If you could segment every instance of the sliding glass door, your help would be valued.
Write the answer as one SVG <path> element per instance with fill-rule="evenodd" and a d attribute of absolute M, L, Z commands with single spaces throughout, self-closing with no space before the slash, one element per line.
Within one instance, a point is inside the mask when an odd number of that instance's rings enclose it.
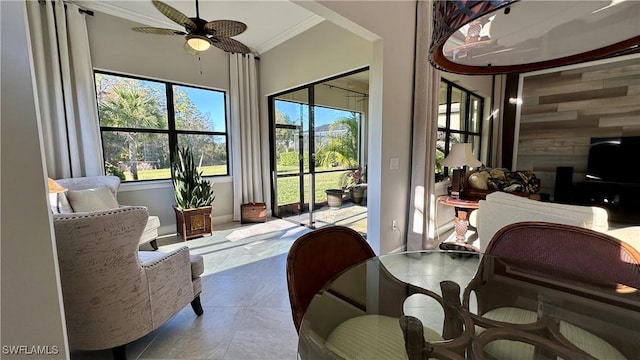
<path fill-rule="evenodd" d="M 368 70 L 306 86 L 270 97 L 270 108 L 272 129 L 271 154 L 273 181 L 273 214 L 278 217 L 286 218 L 306 226 L 313 227 L 332 224 L 358 223 L 360 232 L 366 232 L 366 201 L 355 204 L 348 189 L 354 181 L 354 171 L 360 176 L 359 181 L 364 183 L 366 166 L 363 140 L 366 134 L 365 118 L 368 105 Z M 354 83 L 357 79 L 365 79 L 365 85 L 356 91 L 348 82 Z"/>
<path fill-rule="evenodd" d="M 272 161 L 274 170 L 275 200 L 276 207 L 274 213 L 277 217 L 287 217 L 301 214 L 308 211 L 308 194 L 305 190 L 305 175 L 309 173 L 309 163 L 308 140 L 309 120 L 310 107 L 308 103 L 308 89 L 301 89 L 273 99 L 272 102 L 274 118 L 273 124 Z"/>

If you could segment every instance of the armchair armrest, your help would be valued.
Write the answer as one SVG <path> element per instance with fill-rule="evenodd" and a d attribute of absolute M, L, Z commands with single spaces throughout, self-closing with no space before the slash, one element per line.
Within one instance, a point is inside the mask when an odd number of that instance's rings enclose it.
<path fill-rule="evenodd" d="M 154 311 L 152 317 L 154 328 L 162 324 L 183 307 L 185 303 L 191 302 L 195 296 L 193 289 L 189 251 L 188 247 L 183 247 L 168 253 L 156 251 L 145 251 L 139 252 L 139 256 L 142 268 L 147 277 L 149 286 L 149 294 L 151 307 Z"/>

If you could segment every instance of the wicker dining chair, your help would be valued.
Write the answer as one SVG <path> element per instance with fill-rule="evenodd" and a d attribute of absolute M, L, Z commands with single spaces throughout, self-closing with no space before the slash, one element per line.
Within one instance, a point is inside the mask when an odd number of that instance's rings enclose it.
<path fill-rule="evenodd" d="M 303 318 L 303 317 L 314 295 L 331 279 L 344 270 L 352 266 L 375 256 L 374 252 L 362 235 L 352 229 L 342 226 L 328 226 L 311 231 L 299 237 L 290 248 L 287 259 L 286 270 L 289 296 L 294 324 L 298 332 Z"/>
<path fill-rule="evenodd" d="M 459 359 L 454 353 L 445 349 L 433 349 L 428 344 L 455 338 L 463 329 L 462 321 L 455 315 L 450 315 L 449 310 L 455 308 L 455 304 L 446 303 L 443 298 L 432 292 L 398 280 L 381 263 L 377 270 L 371 268 L 368 276 L 379 276 L 379 286 L 383 287 L 388 299 L 396 300 L 380 303 L 375 313 L 366 313 L 366 305 L 334 288 L 327 289 L 328 293 L 350 304 L 354 309 L 359 307 L 360 315 L 349 317 L 330 330 L 324 341 L 325 350 L 331 353 L 333 357 L 345 359 L 372 358 L 397 359 L 415 359 L 423 354 L 412 350 L 427 344 L 424 354 L 431 358 L 444 359 Z M 291 247 L 287 259 L 287 280 L 292 313 L 296 330 L 300 333 L 303 318 L 313 298 L 333 279 L 349 268 L 375 257 L 375 253 L 364 238 L 358 232 L 343 226 L 330 226 L 314 230 L 299 237 Z M 403 328 L 404 314 L 403 306 L 405 299 L 415 294 L 420 294 L 433 297 L 441 303 L 445 317 L 442 334 L 428 327 L 420 325 L 418 330 L 412 325 L 410 329 Z M 443 286 L 443 292 L 453 295 L 445 297 L 460 305 L 460 288 L 456 283 Z M 455 346 L 461 342 L 453 341 Z M 469 321 L 467 327 L 472 328 Z"/>
<path fill-rule="evenodd" d="M 638 348 L 628 349 L 616 336 L 597 326 L 600 317 L 607 316 L 602 322 L 612 321 L 611 316 L 619 316 L 622 322 L 630 314 L 629 305 L 610 304 L 618 299 L 620 293 L 628 290 L 630 304 L 638 304 L 640 284 L 640 254 L 631 246 L 611 236 L 581 227 L 547 222 L 519 222 L 504 227 L 497 232 L 488 245 L 484 257 L 477 273 L 464 292 L 463 305 L 469 309 L 471 294 L 476 295 L 477 313 L 473 320 L 483 329 L 498 328 L 509 322 L 509 328 L 536 334 L 550 331 L 567 339 L 572 344 L 593 357 L 611 359 L 637 357 Z M 561 321 L 551 330 L 548 322 L 538 320 L 541 290 L 560 296 L 570 302 L 574 294 L 589 301 L 576 301 L 572 308 L 572 312 L 585 315 L 572 315 L 571 322 Z M 508 347 L 501 343 L 488 343 L 486 350 L 499 358 L 518 352 L 518 358 L 526 358 L 525 353 L 533 348 L 525 349 L 521 345 Z M 614 314 L 608 311 L 598 311 L 600 305 L 614 310 Z"/>

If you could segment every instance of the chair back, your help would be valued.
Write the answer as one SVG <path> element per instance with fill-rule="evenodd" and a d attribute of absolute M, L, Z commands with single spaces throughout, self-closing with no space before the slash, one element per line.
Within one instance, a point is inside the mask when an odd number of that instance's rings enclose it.
<path fill-rule="evenodd" d="M 580 227 L 562 224 L 545 222 L 519 222 L 504 227 L 497 232 L 488 245 L 485 254 L 542 265 L 552 268 L 561 274 L 581 280 L 603 284 L 624 284 L 640 289 L 640 254 L 628 244 L 606 234 Z"/>
<path fill-rule="evenodd" d="M 153 327 L 146 274 L 142 268 L 138 256 L 139 240 L 148 218 L 147 208 L 141 207 L 122 207 L 117 209 L 85 213 L 57 214 L 53 215 L 62 291 L 69 340 L 70 346 L 88 350 L 95 350 L 96 339 L 104 338 L 108 333 L 110 346 L 114 346 L 132 341 L 130 327 L 133 322 L 138 329 L 151 332 Z"/>
<path fill-rule="evenodd" d="M 640 310 L 638 289 L 640 289 L 640 254 L 631 246 L 609 235 L 577 226 L 545 222 L 519 222 L 501 228 L 490 241 L 477 273 L 465 290 L 463 301 L 465 308 L 469 309 L 471 292 L 475 294 L 478 316 L 473 317 L 481 327 L 496 326 L 486 320 L 485 315 L 503 322 L 514 323 L 509 327 L 541 334 L 558 333 L 562 324 L 552 319 L 529 322 L 530 314 L 552 318 L 561 314 L 562 319 L 576 328 L 574 341 L 591 335 L 590 343 L 601 344 L 603 349 L 612 349 L 627 355 L 638 354 L 640 346 L 628 346 L 637 342 L 622 338 L 620 330 L 610 331 L 610 324 L 635 324 Z"/>
<path fill-rule="evenodd" d="M 67 178 L 57 179 L 56 182 L 60 185 L 70 190 L 85 190 L 105 186 L 109 187 L 110 190 L 116 199 L 117 198 L 117 194 L 121 181 L 117 176 L 109 175 L 104 176 L 93 176 L 85 177 Z"/>
<path fill-rule="evenodd" d="M 289 296 L 294 324 L 298 332 L 305 312 L 315 294 L 330 280 L 343 271 L 352 266 L 375 256 L 375 253 L 364 238 L 356 231 L 344 226 L 328 226 L 311 231 L 301 236 L 292 244 L 287 257 L 286 271 Z"/>

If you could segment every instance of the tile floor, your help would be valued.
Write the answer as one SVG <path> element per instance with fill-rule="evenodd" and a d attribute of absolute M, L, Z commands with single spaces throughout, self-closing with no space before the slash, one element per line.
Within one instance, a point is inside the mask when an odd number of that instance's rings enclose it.
<path fill-rule="evenodd" d="M 160 251 L 168 251 L 179 246 L 187 245 L 193 253 L 204 255 L 205 268 L 201 298 L 204 314 L 197 318 L 189 305 L 155 331 L 127 346 L 127 359 L 151 360 L 156 359 L 284 360 L 297 358 L 297 335 L 291 317 L 285 271 L 287 253 L 294 240 L 309 229 L 285 220 L 273 220 L 263 224 L 224 224 L 215 228 L 214 236 L 182 242 L 174 236 L 159 239 Z M 71 350 L 71 359 L 112 359 L 111 351 L 77 351 Z"/>
<path fill-rule="evenodd" d="M 263 224 L 247 224 L 231 223 L 215 226 L 213 236 L 194 239 L 184 242 L 175 236 L 158 238 L 159 251 L 167 251 L 187 245 L 191 252 L 203 256 L 205 265 L 201 298 L 204 314 L 197 318 L 189 305 L 158 329 L 127 346 L 127 359 L 152 360 L 184 359 L 231 360 L 297 360 L 297 335 L 291 317 L 285 271 L 287 253 L 292 243 L 309 229 L 291 221 L 276 219 Z M 356 208 L 350 208 L 348 217 L 338 216 L 334 213 L 319 214 L 317 227 L 328 225 L 334 218 L 347 219 L 343 225 L 361 227 L 366 231 L 366 207 L 364 214 Z M 71 360 L 98 359 L 112 359 L 112 351 L 77 351 L 71 350 Z M 415 311 L 428 311 L 422 304 Z"/>

